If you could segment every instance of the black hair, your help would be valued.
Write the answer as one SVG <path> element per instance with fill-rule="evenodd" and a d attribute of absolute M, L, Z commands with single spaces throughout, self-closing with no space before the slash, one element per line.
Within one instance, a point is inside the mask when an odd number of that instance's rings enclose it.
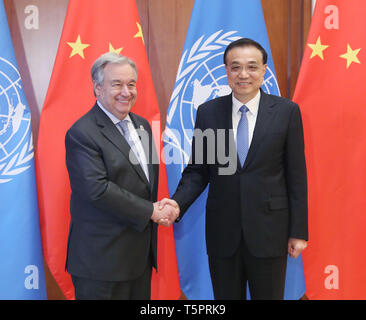
<path fill-rule="evenodd" d="M 243 47 L 252 46 L 256 48 L 261 51 L 263 60 L 263 64 L 266 64 L 268 56 L 267 53 L 263 47 L 257 42 L 251 39 L 247 38 L 241 38 L 237 40 L 233 42 L 232 42 L 227 46 L 225 50 L 223 60 L 224 58 L 224 63 L 226 66 L 226 57 L 229 51 L 236 47 Z"/>

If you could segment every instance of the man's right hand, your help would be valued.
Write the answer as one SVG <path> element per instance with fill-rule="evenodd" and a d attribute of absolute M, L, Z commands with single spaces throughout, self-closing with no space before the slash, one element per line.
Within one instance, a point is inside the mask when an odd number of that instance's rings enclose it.
<path fill-rule="evenodd" d="M 170 199 L 164 198 L 162 201 L 156 202 L 152 205 L 154 205 L 154 210 L 151 219 L 155 222 L 168 227 L 169 226 L 176 220 L 179 215 L 180 210 L 178 205 L 175 201 Z"/>

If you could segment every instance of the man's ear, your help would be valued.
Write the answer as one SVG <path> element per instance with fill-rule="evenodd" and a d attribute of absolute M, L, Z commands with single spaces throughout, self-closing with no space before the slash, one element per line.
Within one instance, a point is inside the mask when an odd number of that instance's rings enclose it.
<path fill-rule="evenodd" d="M 93 88 L 94 94 L 97 98 L 100 94 L 101 86 L 96 82 L 94 80 L 93 84 Z"/>
<path fill-rule="evenodd" d="M 265 73 L 268 66 L 267 64 L 264 64 L 264 73 Z"/>

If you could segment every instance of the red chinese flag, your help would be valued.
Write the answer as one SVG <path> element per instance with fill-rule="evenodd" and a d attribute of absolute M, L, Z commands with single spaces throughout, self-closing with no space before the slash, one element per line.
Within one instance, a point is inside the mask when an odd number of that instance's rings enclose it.
<path fill-rule="evenodd" d="M 65 271 L 65 266 L 67 239 L 70 217 L 69 213 L 70 189 L 66 166 L 64 141 L 66 132 L 74 122 L 89 110 L 95 102 L 90 73 L 93 62 L 102 54 L 109 51 L 116 51 L 133 59 L 138 66 L 138 99 L 132 111 L 148 119 L 155 133 L 155 140 L 160 150 L 162 145 L 160 141 L 160 114 L 151 76 L 135 0 L 91 0 L 87 1 L 77 0 L 70 0 L 52 75 L 45 102 L 41 114 L 36 161 L 36 166 L 43 247 L 45 259 L 53 276 L 68 300 L 74 298 L 74 292 L 70 276 Z M 180 295 L 180 291 L 173 232 L 172 228 L 159 227 L 158 241 L 158 273 L 153 272 L 152 285 L 152 299 L 177 299 Z M 165 165 L 160 161 L 159 199 L 168 196 L 168 189 Z"/>
<path fill-rule="evenodd" d="M 362 0 L 337 1 L 333 0 L 317 1 L 294 96 L 294 100 L 300 105 L 303 119 L 308 176 L 309 198 L 309 246 L 303 253 L 307 295 L 311 299 L 366 299 L 366 257 L 363 246 L 366 240 L 366 104 L 365 84 L 363 80 L 366 74 L 366 1 Z"/>

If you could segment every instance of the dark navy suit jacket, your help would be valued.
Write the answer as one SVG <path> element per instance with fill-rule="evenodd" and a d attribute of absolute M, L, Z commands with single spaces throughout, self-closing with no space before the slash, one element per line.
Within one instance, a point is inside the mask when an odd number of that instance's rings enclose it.
<path fill-rule="evenodd" d="M 147 143 L 142 139 L 145 152 L 149 160 L 149 182 L 139 164 L 135 165 L 130 161 L 130 147 L 124 138 L 110 119 L 96 104 L 92 109 L 75 123 L 66 134 L 66 162 L 72 191 L 70 205 L 71 218 L 68 242 L 66 267 L 69 273 L 76 276 L 97 280 L 112 281 L 125 281 L 132 280 L 142 275 L 149 259 L 153 258 L 153 262 L 156 267 L 157 231 L 157 225 L 150 220 L 153 210 L 153 204 L 157 199 L 158 175 L 158 165 L 153 165 L 151 159 L 156 155 L 150 126 L 145 119 L 130 112 L 130 117 L 136 128 L 143 128 L 149 138 Z"/>
<path fill-rule="evenodd" d="M 232 129 L 232 94 L 203 103 L 197 110 L 195 129 L 214 129 L 215 141 L 199 137 L 195 132 L 192 143 L 192 152 L 190 162 L 185 169 L 176 191 L 172 198 L 177 201 L 181 209 L 180 220 L 188 208 L 208 184 L 209 188 L 206 210 L 206 239 L 208 256 L 230 257 L 238 247 L 242 234 L 249 250 L 255 257 L 273 257 L 287 255 L 289 237 L 308 240 L 307 207 L 307 179 L 304 149 L 304 141 L 301 115 L 298 105 L 281 97 L 265 94 L 262 90 L 256 123 L 252 140 L 245 163 L 242 168 L 238 159 Z M 234 172 L 228 175 L 218 172 L 228 166 L 222 161 L 224 153 L 235 165 Z M 218 128 L 225 132 L 225 138 L 220 141 Z M 215 158 L 212 159 L 212 148 L 215 148 Z M 234 152 L 229 152 L 229 145 L 234 148 Z"/>

